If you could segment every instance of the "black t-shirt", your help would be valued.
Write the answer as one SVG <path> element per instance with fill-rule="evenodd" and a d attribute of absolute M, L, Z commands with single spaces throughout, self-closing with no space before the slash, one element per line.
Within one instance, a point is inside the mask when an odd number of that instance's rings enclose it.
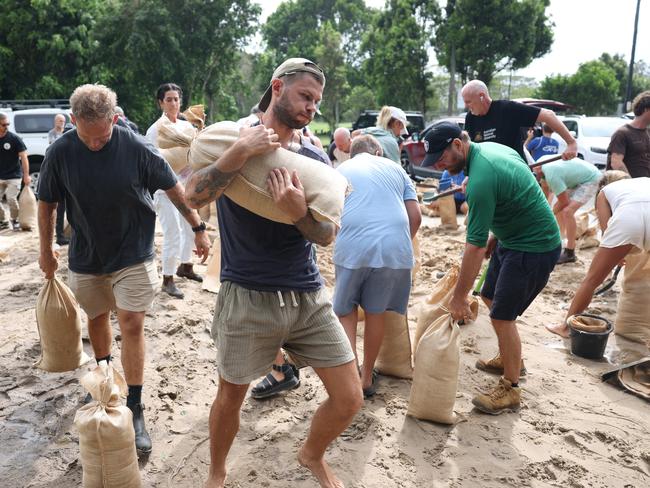
<path fill-rule="evenodd" d="M 26 147 L 22 139 L 15 134 L 8 131 L 4 137 L 0 138 L 0 180 L 18 179 L 22 177 L 22 168 L 19 157 L 19 153 L 25 151 Z"/>
<path fill-rule="evenodd" d="M 221 241 L 221 281 L 231 281 L 245 288 L 258 291 L 313 291 L 323 286 L 320 273 L 312 254 L 312 244 L 304 238 L 295 226 L 275 222 L 260 216 L 238 205 L 223 194 L 217 201 L 218 219 Z M 302 145 L 298 153 L 316 160 L 314 164 L 330 164 L 326 154 L 321 150 L 310 143 L 306 138 L 302 138 Z"/>
<path fill-rule="evenodd" d="M 73 230 L 69 251 L 69 268 L 75 272 L 89 274 L 101 274 L 110 273 L 152 259 L 154 255 L 153 242 L 156 216 L 151 195 L 157 189 L 168 190 L 176 184 L 177 179 L 172 169 L 155 148 L 142 137 L 125 128 L 114 126 L 110 141 L 99 151 L 91 151 L 79 138 L 76 130 L 68 131 L 48 148 L 40 172 L 38 192 L 39 199 L 51 203 L 65 201 L 68 220 Z"/>
<path fill-rule="evenodd" d="M 524 161 L 526 161 L 523 150 L 522 128 L 528 128 L 534 125 L 540 112 L 540 108 L 507 100 L 493 100 L 488 111 L 484 116 L 476 116 L 467 111 L 465 122 L 465 129 L 473 142 L 494 142 L 508 146 L 518 152 Z"/>

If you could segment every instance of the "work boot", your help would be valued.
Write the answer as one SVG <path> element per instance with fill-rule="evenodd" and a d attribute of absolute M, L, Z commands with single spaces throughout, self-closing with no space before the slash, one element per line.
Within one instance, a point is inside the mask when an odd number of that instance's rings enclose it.
<path fill-rule="evenodd" d="M 520 388 L 512 386 L 511 382 L 502 377 L 499 381 L 498 385 L 488 394 L 479 394 L 473 398 L 472 403 L 476 408 L 485 413 L 496 415 L 506 412 L 510 412 L 517 411 L 520 406 Z"/>
<path fill-rule="evenodd" d="M 199 275 L 194 272 L 192 263 L 181 263 L 177 269 L 176 275 L 180 277 L 184 277 L 193 281 L 202 282 L 203 278 Z"/>
<path fill-rule="evenodd" d="M 560 255 L 558 259 L 557 264 L 561 264 L 570 263 L 576 262 L 577 259 L 575 254 L 575 250 L 571 249 L 565 248 Z"/>
<path fill-rule="evenodd" d="M 173 276 L 164 276 L 163 278 L 162 291 L 175 298 L 183 299 L 184 295 L 176 285 L 173 280 Z"/>
<path fill-rule="evenodd" d="M 152 445 L 150 437 L 146 429 L 143 414 L 144 405 L 142 403 L 129 406 L 133 415 L 133 425 L 135 433 L 135 442 L 137 454 L 149 454 L 152 450 Z"/>
<path fill-rule="evenodd" d="M 477 360 L 475 365 L 477 369 L 493 374 L 502 375 L 504 374 L 503 362 L 499 352 L 495 357 L 487 361 L 481 359 Z M 524 362 L 522 357 L 520 372 L 520 376 L 525 376 L 527 373 Z"/>

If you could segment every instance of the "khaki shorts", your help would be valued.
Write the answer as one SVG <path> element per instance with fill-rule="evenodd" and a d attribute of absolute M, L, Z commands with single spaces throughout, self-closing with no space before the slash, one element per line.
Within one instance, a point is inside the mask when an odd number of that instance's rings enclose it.
<path fill-rule="evenodd" d="M 68 283 L 81 307 L 91 320 L 101 315 L 117 308 L 128 311 L 141 312 L 148 310 L 152 305 L 157 285 L 159 280 L 155 264 L 153 260 L 127 267 L 112 273 L 98 275 L 77 273 L 69 270 Z"/>
<path fill-rule="evenodd" d="M 568 195 L 569 199 L 580 203 L 583 205 L 589 201 L 594 199 L 598 189 L 598 182 L 592 182 L 579 185 L 573 189 L 568 191 Z"/>
<path fill-rule="evenodd" d="M 351 362 L 354 358 L 350 343 L 342 326 L 333 312 L 329 296 L 324 288 L 311 292 L 265 292 L 250 290 L 224 280 L 219 291 L 212 328 L 212 335 L 217 348 L 217 364 L 219 373 L 224 380 L 234 384 L 246 384 L 268 373 L 280 348 L 284 348 L 299 366 L 308 365 L 317 368 L 334 367 Z"/>

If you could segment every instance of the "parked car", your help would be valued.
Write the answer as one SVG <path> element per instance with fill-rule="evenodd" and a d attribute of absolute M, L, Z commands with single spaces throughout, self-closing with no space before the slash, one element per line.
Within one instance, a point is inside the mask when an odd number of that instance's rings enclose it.
<path fill-rule="evenodd" d="M 628 119 L 621 117 L 594 117 L 572 116 L 561 116 L 560 119 L 568 129 L 577 141 L 578 149 L 578 157 L 594 164 L 600 169 L 605 169 L 607 161 L 607 150 L 612 136 L 615 131 L 624 124 L 628 122 Z M 560 144 L 559 151 L 563 152 L 566 147 L 566 142 L 554 132 L 553 137 L 558 140 Z"/>
<path fill-rule="evenodd" d="M 362 129 L 364 128 L 376 126 L 376 121 L 380 111 L 374 110 L 366 110 L 361 112 L 358 118 L 352 125 L 352 130 Z M 421 132 L 425 127 L 425 123 L 423 113 L 416 111 L 407 111 L 405 112 L 408 122 L 407 128 L 409 135 L 415 132 Z"/>
<path fill-rule="evenodd" d="M 8 117 L 10 124 L 9 129 L 20 137 L 24 142 L 27 150 L 29 163 L 29 172 L 33 182 L 30 185 L 36 194 L 38 178 L 41 165 L 48 145 L 48 133 L 53 127 L 54 116 L 60 113 L 64 115 L 66 119 L 66 125 L 71 122 L 69 109 L 59 108 L 33 108 L 22 110 L 3 110 Z"/>
<path fill-rule="evenodd" d="M 460 114 L 459 116 L 447 117 L 436 120 L 436 121 L 421 132 L 412 134 L 401 146 L 401 160 L 402 166 L 405 170 L 413 179 L 432 178 L 440 178 L 444 169 L 440 168 L 438 164 L 426 168 L 422 167 L 422 162 L 425 156 L 425 152 L 423 140 L 431 128 L 434 124 L 443 121 L 448 121 L 457 123 L 462 129 L 464 128 L 465 116 Z"/>

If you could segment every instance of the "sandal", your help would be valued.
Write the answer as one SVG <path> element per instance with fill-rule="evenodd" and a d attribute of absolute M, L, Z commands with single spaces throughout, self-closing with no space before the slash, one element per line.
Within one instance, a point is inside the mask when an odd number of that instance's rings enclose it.
<path fill-rule="evenodd" d="M 364 398 L 369 398 L 375 395 L 376 394 L 378 379 L 378 374 L 377 370 L 373 369 L 372 374 L 372 382 L 370 386 L 366 388 L 363 388 L 363 394 Z"/>
<path fill-rule="evenodd" d="M 300 384 L 298 369 L 293 364 L 285 363 L 280 366 L 273 364 L 272 368 L 277 371 L 283 372 L 285 378 L 281 381 L 277 381 L 271 373 L 267 374 L 251 391 L 251 397 L 257 399 L 262 399 L 274 396 L 283 391 L 291 390 L 297 388 Z"/>

